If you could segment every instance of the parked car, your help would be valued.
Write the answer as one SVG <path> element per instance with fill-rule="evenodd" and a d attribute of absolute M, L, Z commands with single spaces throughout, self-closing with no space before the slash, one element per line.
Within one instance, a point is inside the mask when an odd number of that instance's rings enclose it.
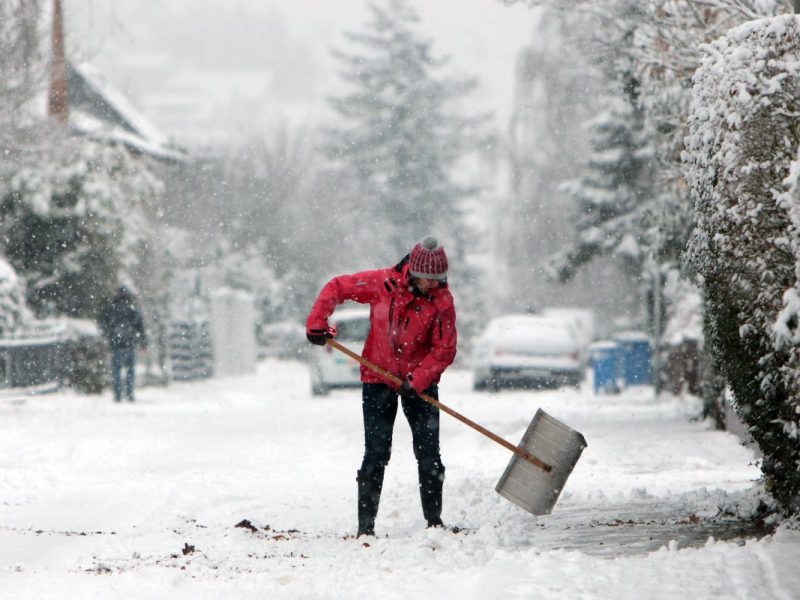
<path fill-rule="evenodd" d="M 326 345 L 320 349 L 314 348 L 309 362 L 311 385 L 311 391 L 313 395 L 326 395 L 332 388 L 347 388 L 360 386 L 360 366 L 354 360 Z M 360 354 L 369 331 L 369 308 L 358 308 L 342 308 L 337 310 L 329 321 L 332 326 L 336 328 L 336 340 Z"/>
<path fill-rule="evenodd" d="M 584 379 L 585 369 L 582 343 L 571 324 L 562 319 L 536 315 L 504 315 L 491 320 L 483 334 L 475 341 L 473 359 L 473 388 L 478 391 L 485 390 L 495 391 L 502 388 L 577 386 Z"/>
<path fill-rule="evenodd" d="M 306 339 L 305 327 L 297 322 L 289 321 L 281 321 L 261 326 L 257 332 L 257 337 L 259 358 L 272 358 L 304 360 L 308 349 L 308 343 Z"/>
<path fill-rule="evenodd" d="M 574 328 L 578 336 L 579 340 L 587 348 L 595 341 L 596 335 L 596 327 L 594 311 L 590 309 L 566 307 L 550 307 L 542 310 L 542 316 L 569 321 Z"/>

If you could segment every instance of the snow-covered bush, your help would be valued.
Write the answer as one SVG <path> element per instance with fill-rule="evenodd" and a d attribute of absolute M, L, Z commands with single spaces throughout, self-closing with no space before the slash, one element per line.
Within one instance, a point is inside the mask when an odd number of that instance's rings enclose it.
<path fill-rule="evenodd" d="M 796 430 L 800 418 L 798 362 L 794 331 L 797 327 L 797 306 L 793 299 L 797 288 L 798 232 L 795 212 L 798 200 L 796 163 L 800 133 L 800 17 L 788 15 L 752 21 L 729 31 L 726 36 L 704 47 L 705 55 L 694 77 L 694 96 L 684 157 L 687 178 L 695 204 L 695 228 L 686 254 L 702 285 L 706 310 L 706 344 L 711 346 L 732 391 L 739 414 L 764 455 L 762 467 L 767 486 L 783 509 L 794 513 L 800 509 L 800 447 Z M 788 193 L 784 184 L 788 176 L 794 187 Z"/>
<path fill-rule="evenodd" d="M 787 191 L 779 197 L 791 220 L 791 234 L 788 239 L 795 265 L 795 276 L 796 280 L 794 286 L 786 290 L 783 297 L 783 308 L 775 321 L 775 339 L 776 349 L 788 352 L 789 356 L 788 364 L 784 369 L 784 374 L 790 389 L 800 389 L 800 151 L 796 160 L 791 164 L 789 177 L 785 181 Z"/>
<path fill-rule="evenodd" d="M 109 349 L 106 341 L 97 323 L 92 320 L 60 317 L 58 323 L 64 328 L 63 351 L 63 383 L 79 392 L 87 394 L 101 394 L 109 378 Z"/>
<path fill-rule="evenodd" d="M 124 148 L 67 136 L 44 125 L 36 133 L 39 142 L 17 145 L 0 164 L 0 245 L 4 254 L 27 284 L 28 302 L 39 314 L 65 313 L 75 316 L 91 316 L 117 283 L 120 273 L 132 269 L 138 258 L 138 246 L 149 235 L 145 208 L 160 193 L 161 185 L 144 160 L 133 156 Z"/>
<path fill-rule="evenodd" d="M 23 328 L 32 321 L 33 317 L 25 303 L 24 285 L 11 265 L 5 260 L 0 257 L 0 336 L 7 336 Z"/>

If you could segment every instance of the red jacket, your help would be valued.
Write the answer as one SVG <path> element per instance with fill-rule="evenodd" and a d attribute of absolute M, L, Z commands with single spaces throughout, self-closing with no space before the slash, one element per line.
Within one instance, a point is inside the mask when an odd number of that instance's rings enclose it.
<path fill-rule="evenodd" d="M 323 287 L 312 308 L 307 320 L 307 329 L 324 329 L 328 327 L 328 318 L 337 306 L 347 300 L 370 305 L 370 329 L 362 354 L 365 358 L 403 379 L 409 376 L 414 390 L 421 393 L 432 384 L 439 381 L 440 375 L 455 359 L 457 338 L 455 309 L 452 297 L 446 285 L 442 285 L 425 295 L 414 295 L 407 284 L 408 265 L 403 262 L 395 267 L 335 277 Z M 389 383 L 362 365 L 361 380 L 367 383 Z"/>

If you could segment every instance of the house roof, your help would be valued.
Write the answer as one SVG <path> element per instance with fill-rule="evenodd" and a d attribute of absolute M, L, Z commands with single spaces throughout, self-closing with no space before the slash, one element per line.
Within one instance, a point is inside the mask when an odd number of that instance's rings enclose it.
<path fill-rule="evenodd" d="M 67 64 L 67 86 L 69 102 L 69 125 L 73 130 L 97 140 L 121 143 L 133 151 L 152 156 L 165 161 L 184 161 L 187 157 L 186 152 L 177 146 L 130 103 L 126 97 L 115 89 L 89 63 Z"/>

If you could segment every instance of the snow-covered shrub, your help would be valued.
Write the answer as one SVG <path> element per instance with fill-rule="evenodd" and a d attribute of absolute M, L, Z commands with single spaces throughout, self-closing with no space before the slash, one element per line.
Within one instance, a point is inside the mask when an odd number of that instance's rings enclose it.
<path fill-rule="evenodd" d="M 788 238 L 789 245 L 794 259 L 796 280 L 794 286 L 785 291 L 783 297 L 783 308 L 777 316 L 775 324 L 775 344 L 777 350 L 787 352 L 789 356 L 788 363 L 784 368 L 783 372 L 789 388 L 796 390 L 800 389 L 800 151 L 796 159 L 791 165 L 789 177 L 785 181 L 787 191 L 780 196 L 780 201 L 791 218 L 791 234 Z"/>
<path fill-rule="evenodd" d="M 148 168 L 144 159 L 134 157 L 124 148 L 68 137 L 62 133 L 42 127 L 37 133 L 41 141 L 17 146 L 0 165 L 0 243 L 4 254 L 27 284 L 28 302 L 39 314 L 65 313 L 75 316 L 91 316 L 117 283 L 121 271 L 132 269 L 137 259 L 137 245 L 148 236 L 148 224 L 144 208 L 160 192 L 161 184 Z"/>
<path fill-rule="evenodd" d="M 33 317 L 25 303 L 24 285 L 11 265 L 5 260 L 0 257 L 0 336 L 7 336 L 23 328 L 32 321 Z"/>
<path fill-rule="evenodd" d="M 88 319 L 61 318 L 61 322 L 65 326 L 63 366 L 63 382 L 67 385 L 79 392 L 87 394 L 101 394 L 110 375 L 109 362 L 109 349 L 97 323 Z"/>
<path fill-rule="evenodd" d="M 706 343 L 711 345 L 735 398 L 736 408 L 764 455 L 762 467 L 768 488 L 785 511 L 800 511 L 800 445 L 796 434 L 800 412 L 796 349 L 792 348 L 797 319 L 789 314 L 797 308 L 792 300 L 797 281 L 798 233 L 792 207 L 797 205 L 797 191 L 787 193 L 784 181 L 798 170 L 789 168 L 797 158 L 800 130 L 800 18 L 788 15 L 752 21 L 729 31 L 727 35 L 704 47 L 705 55 L 694 77 L 694 96 L 684 157 L 687 178 L 695 204 L 695 228 L 686 254 L 702 285 L 706 310 Z"/>

